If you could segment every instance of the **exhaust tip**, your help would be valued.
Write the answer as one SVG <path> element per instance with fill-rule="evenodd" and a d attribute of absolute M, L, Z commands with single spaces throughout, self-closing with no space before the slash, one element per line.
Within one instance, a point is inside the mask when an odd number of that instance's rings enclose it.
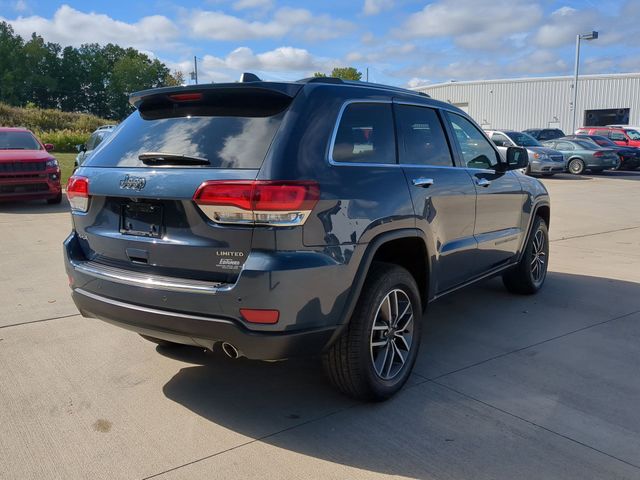
<path fill-rule="evenodd" d="M 230 358 L 235 359 L 239 358 L 241 355 L 239 351 L 236 347 L 229 343 L 223 341 L 222 345 L 222 349 L 225 354 Z"/>

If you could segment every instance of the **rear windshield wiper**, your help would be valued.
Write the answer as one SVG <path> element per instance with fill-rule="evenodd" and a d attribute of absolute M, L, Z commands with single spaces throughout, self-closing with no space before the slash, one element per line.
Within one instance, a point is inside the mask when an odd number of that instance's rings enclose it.
<path fill-rule="evenodd" d="M 193 156 L 179 154 L 160 152 L 148 152 L 139 154 L 138 158 L 146 165 L 210 165 L 210 161 L 205 158 Z"/>

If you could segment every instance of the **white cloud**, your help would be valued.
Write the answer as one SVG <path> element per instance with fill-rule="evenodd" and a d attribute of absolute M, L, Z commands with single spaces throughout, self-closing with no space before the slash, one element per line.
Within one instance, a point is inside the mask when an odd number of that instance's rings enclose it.
<path fill-rule="evenodd" d="M 232 4 L 235 10 L 254 9 L 267 9 L 273 7 L 273 0 L 238 0 Z"/>
<path fill-rule="evenodd" d="M 239 47 L 223 58 L 207 55 L 203 58 L 203 67 L 209 69 L 228 69 L 240 72 L 244 70 L 254 70 L 274 72 L 309 72 L 313 70 L 325 69 L 335 64 L 334 60 L 316 58 L 308 50 L 287 46 L 283 46 L 270 51 L 256 54 L 249 47 Z"/>
<path fill-rule="evenodd" d="M 134 23 L 128 23 L 116 20 L 106 15 L 92 12 L 88 13 L 81 12 L 67 5 L 62 5 L 50 19 L 35 15 L 26 17 L 20 16 L 13 20 L 0 17 L 0 21 L 5 21 L 11 24 L 16 32 L 24 38 L 29 38 L 34 31 L 49 41 L 66 45 L 78 46 L 84 43 L 114 43 L 124 46 L 130 46 L 142 49 L 157 49 L 174 43 L 180 34 L 177 28 L 167 17 L 159 15 L 147 16 Z"/>
<path fill-rule="evenodd" d="M 431 83 L 430 80 L 424 78 L 414 77 L 407 82 L 407 86 L 410 88 L 416 88 L 421 86 L 425 86 Z"/>
<path fill-rule="evenodd" d="M 519 74 L 564 74 L 569 73 L 569 65 L 555 53 L 549 50 L 537 49 L 531 53 L 517 59 L 508 66 L 508 71 Z"/>
<path fill-rule="evenodd" d="M 310 10 L 284 7 L 276 10 L 271 19 L 264 21 L 251 21 L 219 11 L 194 11 L 186 21 L 194 37 L 228 41 L 249 40 L 271 38 L 281 38 L 288 34 L 310 40 L 326 40 L 336 38 L 353 28 L 350 22 L 325 15 L 314 15 Z"/>
<path fill-rule="evenodd" d="M 542 9 L 538 4 L 523 0 L 439 0 L 426 6 L 422 10 L 411 15 L 405 23 L 396 33 L 397 35 L 412 38 L 452 37 L 454 42 L 461 47 L 469 49 L 498 49 L 503 47 L 501 41 L 507 36 L 529 30 L 539 22 L 542 17 Z M 490 11 L 490 15 L 484 14 Z"/>
<path fill-rule="evenodd" d="M 392 44 L 384 46 L 380 46 L 374 50 L 368 51 L 364 51 L 361 49 L 347 53 L 344 59 L 348 62 L 389 63 L 393 63 L 398 60 L 413 54 L 417 48 L 415 44 L 411 43 L 406 43 L 402 44 Z"/>
<path fill-rule="evenodd" d="M 394 3 L 393 0 L 364 0 L 363 11 L 363 15 L 376 15 L 380 13 L 384 10 L 392 8 Z"/>
<path fill-rule="evenodd" d="M 29 7 L 26 1 L 24 0 L 17 0 L 14 5 L 14 10 L 20 13 L 28 12 L 29 8 Z"/>
<path fill-rule="evenodd" d="M 538 45 L 545 48 L 553 48 L 574 42 L 577 34 L 590 31 L 597 22 L 597 14 L 591 10 L 578 10 L 566 6 L 553 11 L 545 25 L 541 26 L 535 36 L 535 40 Z"/>

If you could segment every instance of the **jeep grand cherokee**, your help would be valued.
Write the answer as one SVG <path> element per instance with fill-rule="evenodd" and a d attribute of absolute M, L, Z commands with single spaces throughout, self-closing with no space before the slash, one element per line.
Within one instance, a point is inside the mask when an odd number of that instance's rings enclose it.
<path fill-rule="evenodd" d="M 548 261 L 549 198 L 541 182 L 515 171 L 527 167 L 527 152 L 521 147 L 509 147 L 504 157 L 470 117 L 456 107 L 404 89 L 328 78 L 309 79 L 296 82 L 265 82 L 247 74 L 241 83 L 162 88 L 135 93 L 130 98 L 137 110 L 103 143 L 69 181 L 67 192 L 72 209 L 73 231 L 63 244 L 73 297 L 81 313 L 130 329 L 155 342 L 187 344 L 224 351 L 227 355 L 269 360 L 321 353 L 329 379 L 342 391 L 361 400 L 382 400 L 397 392 L 408 378 L 419 350 L 425 305 L 439 297 L 481 279 L 501 274 L 509 291 L 527 294 L 538 292 L 545 280 Z"/>

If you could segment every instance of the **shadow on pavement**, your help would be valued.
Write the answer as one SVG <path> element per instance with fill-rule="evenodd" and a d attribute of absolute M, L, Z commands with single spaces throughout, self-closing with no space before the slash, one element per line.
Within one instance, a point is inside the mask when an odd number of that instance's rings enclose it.
<path fill-rule="evenodd" d="M 543 292 L 533 296 L 513 296 L 504 290 L 498 278 L 451 295 L 430 305 L 412 385 L 384 404 L 358 404 L 335 392 L 325 379 L 318 358 L 295 359 L 272 363 L 228 359 L 221 353 L 213 353 L 186 347 L 158 348 L 159 353 L 196 365 L 181 369 L 163 388 L 165 396 L 212 422 L 267 444 L 324 460 L 382 473 L 423 478 L 431 474 L 430 457 L 445 455 L 453 464 L 476 447 L 463 442 L 486 442 L 504 451 L 489 453 L 488 459 L 475 454 L 479 462 L 499 461 L 499 456 L 523 445 L 532 449 L 529 437 L 544 433 L 516 433 L 524 425 L 510 426 L 511 419 L 494 420 L 496 413 L 428 381 L 534 344 L 640 309 L 639 284 L 602 278 L 550 272 Z M 347 409 L 355 404 L 360 407 L 292 430 L 296 426 Z M 535 461 L 520 453 L 520 460 L 535 472 Z"/>
<path fill-rule="evenodd" d="M 0 202 L 0 213 L 21 214 L 57 213 L 68 212 L 70 211 L 70 207 L 66 195 L 63 195 L 61 203 L 51 205 L 47 204 L 46 200 L 36 200 L 4 202 Z"/>
<path fill-rule="evenodd" d="M 567 173 L 556 174 L 549 177 L 542 177 L 541 179 L 545 181 L 551 180 L 552 181 L 559 180 L 557 181 L 576 180 L 587 180 L 607 178 L 614 179 L 619 179 L 636 181 L 640 181 L 640 171 L 605 171 L 599 174 L 593 174 L 589 172 L 581 175 L 574 175 Z"/>

